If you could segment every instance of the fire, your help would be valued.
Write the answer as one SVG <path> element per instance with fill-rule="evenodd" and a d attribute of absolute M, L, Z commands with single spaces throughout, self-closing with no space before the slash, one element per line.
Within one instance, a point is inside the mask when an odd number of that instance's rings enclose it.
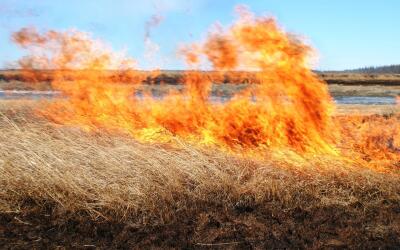
<path fill-rule="evenodd" d="M 138 87 L 144 79 L 134 71 L 134 61 L 112 51 L 101 42 L 90 38 L 88 34 L 72 30 L 63 32 L 51 31 L 44 33 L 25 28 L 14 34 L 14 41 L 31 53 L 19 62 L 23 68 L 55 69 L 55 76 L 52 84 L 54 88 L 63 92 L 68 98 L 54 103 L 41 113 L 57 123 L 81 126 L 88 129 L 99 128 L 122 130 L 128 132 L 137 138 L 148 138 L 148 132 L 152 131 L 158 134 L 169 134 L 203 144 L 217 145 L 227 149 L 266 148 L 290 148 L 300 152 L 333 152 L 336 135 L 331 116 L 334 106 L 326 87 L 306 65 L 312 50 L 297 37 L 282 30 L 271 17 L 255 17 L 247 11 L 241 11 L 239 19 L 229 28 L 220 28 L 218 33 L 210 33 L 206 41 L 188 46 L 181 51 L 193 69 L 185 73 L 183 92 L 172 92 L 159 99 L 148 94 L 141 98 L 136 95 Z M 237 93 L 229 101 L 218 103 L 210 101 L 212 81 L 195 69 L 205 57 L 216 71 L 228 73 L 238 70 L 251 70 L 255 72 L 257 84 L 253 87 Z M 135 84 L 123 84 L 118 77 L 111 77 L 107 70 L 116 70 L 123 75 L 135 79 Z"/>
<path fill-rule="evenodd" d="M 352 134 L 361 122 L 355 118 L 341 119 L 350 125 L 340 127 L 333 117 L 335 107 L 326 85 L 310 70 L 309 63 L 313 50 L 297 36 L 286 32 L 271 17 L 256 17 L 247 10 L 239 9 L 239 19 L 227 28 L 218 26 L 209 33 L 205 41 L 185 46 L 179 50 L 191 69 L 186 72 L 183 81 L 184 87 L 182 91 L 173 90 L 162 96 L 154 96 L 150 93 L 138 93 L 147 77 L 135 69 L 135 61 L 120 53 L 116 53 L 102 41 L 92 39 L 89 34 L 74 30 L 60 32 L 56 31 L 40 32 L 31 28 L 25 28 L 13 34 L 13 41 L 30 53 L 19 61 L 21 67 L 28 70 L 43 69 L 53 70 L 52 86 L 63 93 L 66 98 L 51 102 L 45 110 L 40 110 L 41 114 L 56 123 L 77 126 L 88 130 L 101 129 L 126 132 L 138 140 L 149 141 L 167 141 L 175 136 L 197 144 L 217 146 L 225 150 L 237 152 L 289 149 L 301 153 L 327 153 L 337 155 L 343 148 L 343 141 L 349 140 L 350 148 L 360 156 L 374 151 L 385 150 L 390 152 L 391 159 L 398 159 L 397 153 L 399 149 L 399 126 L 391 128 L 379 144 L 372 135 L 367 136 L 368 129 L 362 128 L 360 133 L 364 139 L 355 138 Z M 200 71 L 204 63 L 212 66 L 214 74 L 220 77 L 228 75 L 240 78 L 240 72 L 252 72 L 254 84 L 223 101 L 212 101 L 212 79 Z"/>
<path fill-rule="evenodd" d="M 390 114 L 388 115 L 377 115 L 363 116 L 359 115 L 347 116 L 341 116 L 337 118 L 342 137 L 342 141 L 337 144 L 342 150 L 342 154 L 354 160 L 360 161 L 363 165 L 386 172 L 387 168 L 391 168 L 398 169 L 400 161 L 400 114 Z"/>

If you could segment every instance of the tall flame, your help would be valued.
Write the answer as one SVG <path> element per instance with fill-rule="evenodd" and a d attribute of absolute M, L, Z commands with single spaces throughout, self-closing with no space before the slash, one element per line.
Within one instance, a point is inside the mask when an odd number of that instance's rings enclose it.
<path fill-rule="evenodd" d="M 210 32 L 205 41 L 187 46 L 181 50 L 192 70 L 185 72 L 183 91 L 172 91 L 160 98 L 147 93 L 140 96 L 137 91 L 144 79 L 143 75 L 134 70 L 134 60 L 128 59 L 123 54 L 114 52 L 101 41 L 91 39 L 88 34 L 73 30 L 63 32 L 51 31 L 41 33 L 33 29 L 25 28 L 13 34 L 13 38 L 16 43 L 30 52 L 20 62 L 21 67 L 31 69 L 53 69 L 55 75 L 51 86 L 65 94 L 66 98 L 54 102 L 41 112 L 48 118 L 58 123 L 78 126 L 88 129 L 100 128 L 124 131 L 141 140 L 154 140 L 171 136 L 177 136 L 195 143 L 217 145 L 227 150 L 275 148 L 288 148 L 301 152 L 334 152 L 334 146 L 337 134 L 331 116 L 334 106 L 325 84 L 319 80 L 307 65 L 312 49 L 297 37 L 282 30 L 273 18 L 253 16 L 249 11 L 242 9 L 237 21 L 228 28 L 217 27 L 217 32 Z M 206 59 L 217 73 L 232 74 L 239 70 L 254 71 L 256 84 L 235 94 L 228 100 L 217 102 L 211 100 L 211 89 L 213 84 L 209 78 L 198 70 Z M 135 84 L 125 84 L 124 78 L 128 78 Z"/>

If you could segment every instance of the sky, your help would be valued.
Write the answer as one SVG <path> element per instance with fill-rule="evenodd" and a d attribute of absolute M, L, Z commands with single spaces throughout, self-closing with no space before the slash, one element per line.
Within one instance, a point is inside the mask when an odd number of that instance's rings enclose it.
<path fill-rule="evenodd" d="M 184 64 L 176 55 L 177 48 L 181 45 L 200 40 L 205 37 L 210 27 L 217 22 L 228 26 L 235 18 L 234 7 L 239 4 L 247 5 L 255 14 L 274 16 L 284 30 L 305 36 L 319 54 L 319 60 L 315 68 L 321 70 L 338 70 L 392 64 L 400 64 L 400 0 L 392 0 L 274 0 L 147 0 L 71 0 L 65 1 L 43 0 L 0 0 L 0 69 L 5 67 L 22 56 L 23 52 L 11 42 L 9 35 L 23 27 L 34 27 L 44 31 L 48 29 L 64 30 L 72 28 L 89 32 L 96 38 L 106 41 L 116 50 L 123 50 L 138 61 L 141 68 L 147 68 L 151 65 L 164 69 L 177 69 L 184 68 Z M 150 57 L 145 51 L 146 24 L 155 15 L 162 16 L 161 22 L 150 30 L 151 45 L 160 47 L 157 56 Z"/>

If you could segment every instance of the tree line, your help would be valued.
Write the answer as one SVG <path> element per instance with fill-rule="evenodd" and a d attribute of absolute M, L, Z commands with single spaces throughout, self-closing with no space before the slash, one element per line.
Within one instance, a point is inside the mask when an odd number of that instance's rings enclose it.
<path fill-rule="evenodd" d="M 343 71 L 345 72 L 358 73 L 385 73 L 396 74 L 400 74 L 400 64 L 396 65 L 378 66 L 365 67 L 356 69 L 348 70 Z"/>

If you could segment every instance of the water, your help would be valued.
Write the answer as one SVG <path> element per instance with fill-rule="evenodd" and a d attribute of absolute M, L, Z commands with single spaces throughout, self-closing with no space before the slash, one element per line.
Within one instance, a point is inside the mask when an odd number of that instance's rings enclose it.
<path fill-rule="evenodd" d="M 396 100 L 394 97 L 382 96 L 354 96 L 341 96 L 337 97 L 334 97 L 336 103 L 341 104 L 355 104 L 374 105 L 391 105 L 396 104 Z"/>
<path fill-rule="evenodd" d="M 333 98 L 337 104 L 351 104 L 374 105 L 393 105 L 397 103 L 394 97 L 386 96 L 338 96 Z M 56 91 L 0 91 L 0 100 L 9 100 L 28 99 L 35 100 L 42 99 L 46 99 L 61 98 L 61 93 Z M 216 102 L 225 102 L 229 100 L 229 97 L 211 96 L 209 101 Z"/>

